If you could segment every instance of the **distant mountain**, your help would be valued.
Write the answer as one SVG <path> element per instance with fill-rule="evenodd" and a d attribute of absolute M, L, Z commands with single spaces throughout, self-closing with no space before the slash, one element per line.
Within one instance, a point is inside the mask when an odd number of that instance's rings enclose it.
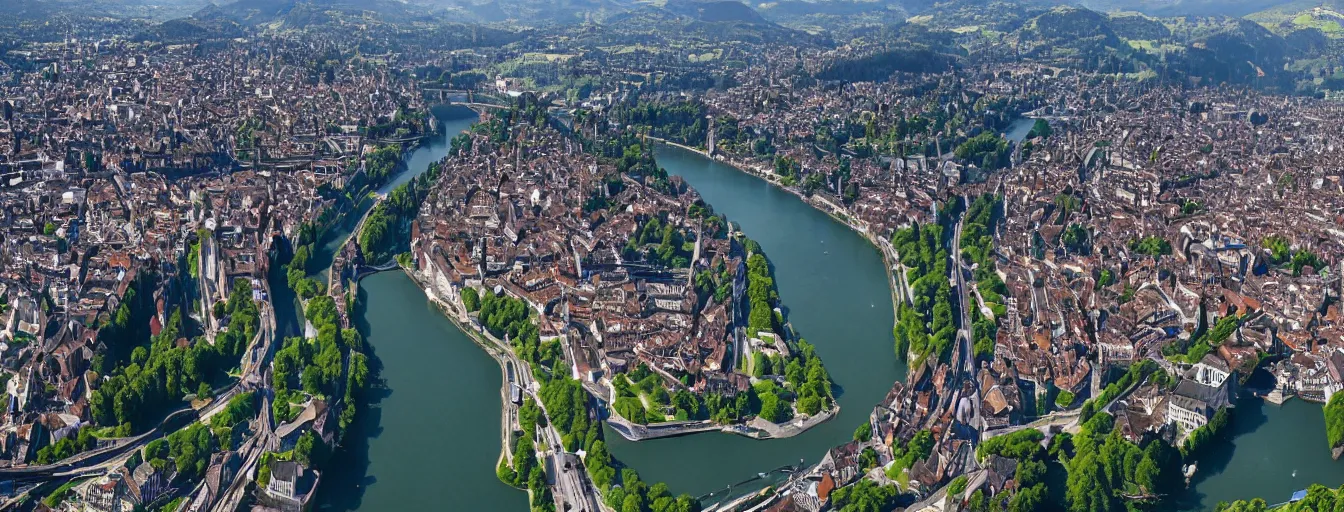
<path fill-rule="evenodd" d="M 181 18 L 163 22 L 137 35 L 136 39 L 144 41 L 157 41 L 175 43 L 237 38 L 245 35 L 243 28 L 237 23 L 227 20 L 216 20 L 192 18 Z"/>
<path fill-rule="evenodd" d="M 1133 13 L 1107 15 L 1081 7 L 1057 7 L 1030 19 L 1008 38 L 1019 56 L 1036 61 L 1091 71 L 1145 74 L 1176 80 L 1200 82 L 1248 84 L 1291 91 L 1303 74 L 1287 69 L 1290 62 L 1324 51 L 1329 46 L 1319 32 L 1299 31 L 1285 38 L 1250 20 L 1227 16 L 1190 16 L 1159 19 Z"/>
<path fill-rule="evenodd" d="M 1200 16 L 1216 15 L 1238 17 L 1277 6 L 1288 2 L 1284 0 L 1081 0 L 1079 4 L 1090 9 L 1106 12 L 1125 11 L 1139 12 L 1149 15 L 1162 17 L 1195 15 Z"/>
<path fill-rule="evenodd" d="M 1028 20 L 1058 6 L 1067 6 L 1071 0 L 947 0 L 928 5 L 922 0 L 905 0 L 904 4 L 911 14 L 910 21 L 938 29 L 965 31 L 972 29 L 990 29 L 1002 32 L 1009 32 L 1019 29 Z"/>
<path fill-rule="evenodd" d="M 186 16 L 208 4 L 208 0 L 11 0 L 0 2 L 0 25 L 7 21 L 28 20 L 39 20 L 60 14 L 71 14 L 90 17 L 131 18 L 154 20 L 163 20 Z"/>
<path fill-rule="evenodd" d="M 951 32 L 930 30 L 918 24 L 906 24 L 894 29 L 887 27 L 880 29 L 882 40 L 889 41 L 880 51 L 858 55 L 826 64 L 815 76 L 818 80 L 833 81 L 885 81 L 895 72 L 918 73 L 942 72 L 959 67 L 966 51 L 957 44 Z"/>
<path fill-rule="evenodd" d="M 1109 16 L 1111 30 L 1119 37 L 1126 40 L 1157 41 L 1170 39 L 1172 35 L 1171 30 L 1159 20 L 1137 13 L 1126 13 L 1122 14 L 1113 14 Z"/>
<path fill-rule="evenodd" d="M 671 37 L 692 36 L 712 41 L 736 40 L 762 43 L 775 42 L 804 43 L 818 39 L 804 32 L 785 27 L 768 20 L 755 10 L 740 2 L 729 0 L 698 1 L 694 0 L 669 0 L 662 6 L 646 4 L 606 16 L 598 24 L 609 32 L 614 31 L 626 34 L 666 35 Z"/>
<path fill-rule="evenodd" d="M 1131 48 L 1115 32 L 1111 24 L 1111 19 L 1105 15 L 1085 8 L 1069 7 L 1056 7 L 1029 20 L 1016 32 L 1017 48 L 1022 55 L 1073 67 L 1092 68 L 1110 67 L 1114 69 L 1114 60 L 1128 53 Z"/>
<path fill-rule="evenodd" d="M 696 1 L 692 0 L 670 0 L 664 5 L 664 9 L 676 14 L 704 22 L 734 22 L 768 24 L 770 23 L 751 7 L 737 1 L 729 0 Z"/>
<path fill-rule="evenodd" d="M 1213 30 L 1189 42 L 1187 50 L 1191 74 L 1205 77 L 1211 80 L 1236 83 L 1273 82 L 1285 76 L 1283 69 L 1290 60 L 1300 55 L 1299 51 L 1285 40 L 1257 23 L 1241 18 L 1219 18 L 1223 23 Z"/>
<path fill-rule="evenodd" d="M 256 26 L 281 22 L 285 28 L 301 28 L 333 22 L 335 16 L 365 17 L 370 14 L 384 22 L 395 23 L 429 19 L 434 12 L 444 10 L 422 2 L 413 3 L 400 0 L 237 0 L 208 6 L 195 14 L 193 18 L 215 20 L 225 19 L 247 26 Z"/>
<path fill-rule="evenodd" d="M 827 15 L 846 16 L 875 14 L 882 15 L 894 14 L 899 16 L 901 21 L 909 14 L 900 3 L 856 0 L 833 0 L 829 1 L 795 0 L 780 1 L 759 3 L 756 7 L 761 14 L 768 19 L 772 19 L 776 17 L 791 18 L 812 15 Z"/>
<path fill-rule="evenodd" d="M 811 31 L 829 31 L 839 33 L 848 33 L 848 37 L 853 37 L 859 32 L 881 27 L 888 27 L 903 24 L 910 14 L 900 5 L 894 2 L 854 0 L 785 0 L 759 3 L 754 6 L 762 16 L 768 20 L 788 27 Z"/>
<path fill-rule="evenodd" d="M 1111 26 L 1110 18 L 1093 10 L 1073 7 L 1058 7 L 1042 14 L 1033 19 L 1023 28 L 1022 33 L 1048 43 L 1067 43 L 1067 40 L 1100 38 L 1102 42 L 1108 45 L 1117 45 L 1121 42 Z"/>

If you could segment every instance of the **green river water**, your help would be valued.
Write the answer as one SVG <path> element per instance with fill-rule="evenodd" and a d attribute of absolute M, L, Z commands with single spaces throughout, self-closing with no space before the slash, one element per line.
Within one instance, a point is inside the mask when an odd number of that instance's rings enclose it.
<path fill-rule="evenodd" d="M 639 471 L 646 482 L 665 481 L 674 493 L 708 494 L 801 459 L 815 463 L 829 447 L 844 443 L 905 370 L 893 355 L 891 294 L 879 252 L 856 233 L 793 196 L 733 168 L 680 148 L 660 146 L 655 153 L 660 166 L 684 178 L 713 206 L 761 244 L 775 266 L 780 296 L 797 331 L 816 346 L 833 379 L 842 412 L 834 419 L 794 438 L 760 441 L 718 432 L 631 443 L 608 428 L 605 437 L 614 456 Z M 526 495 L 499 482 L 493 474 L 499 451 L 500 367 L 431 305 L 414 283 L 400 272 L 386 272 L 362 280 L 356 322 L 372 348 L 377 374 L 385 383 L 333 459 L 319 494 L 319 510 L 527 510 Z M 1261 496 L 1274 503 L 1315 481 L 1335 486 L 1344 481 L 1344 466 L 1331 460 L 1325 447 L 1323 419 L 1318 405 L 1295 401 L 1278 407 L 1252 399 L 1241 401 L 1234 441 L 1206 458 L 1193 488 L 1180 500 L 1182 510 L 1206 510 L 1218 501 Z M 447 153 L 447 139 L 466 128 L 475 117 L 440 110 L 446 136 L 413 152 L 408 172 L 397 179 L 407 180 Z M 281 332 L 297 332 L 298 323 L 281 320 Z M 736 491 L 757 489 L 769 482 L 757 480 Z"/>

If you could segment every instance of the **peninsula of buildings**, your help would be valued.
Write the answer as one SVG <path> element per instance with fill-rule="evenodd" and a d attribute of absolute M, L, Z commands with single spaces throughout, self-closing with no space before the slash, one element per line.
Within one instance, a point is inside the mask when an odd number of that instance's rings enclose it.
<path fill-rule="evenodd" d="M 613 412 L 612 423 L 622 435 L 634 440 L 721 429 L 755 437 L 789 437 L 831 417 L 836 412 L 826 371 L 810 345 L 795 336 L 783 315 L 767 259 L 757 244 L 737 232 L 682 180 L 656 167 L 649 146 L 632 137 L 613 137 L 597 149 L 515 109 L 488 116 L 444 165 L 442 175 L 411 225 L 413 267 L 431 297 L 453 304 L 454 314 L 469 320 L 472 327 L 507 339 L 520 358 L 576 378 Z"/>

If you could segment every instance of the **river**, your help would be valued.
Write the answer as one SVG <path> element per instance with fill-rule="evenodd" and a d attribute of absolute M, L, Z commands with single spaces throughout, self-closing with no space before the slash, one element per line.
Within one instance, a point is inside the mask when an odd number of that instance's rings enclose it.
<path fill-rule="evenodd" d="M 1014 120 L 1009 126 L 1004 135 L 1006 138 L 1015 143 L 1021 143 L 1027 136 L 1034 126 L 1036 119 L 1021 117 Z"/>
<path fill-rule="evenodd" d="M 376 274 L 360 281 L 360 300 L 352 319 L 368 344 L 375 377 L 383 383 L 372 390 L 371 405 L 361 413 L 327 468 L 317 500 L 319 510 L 444 510 L 527 510 L 527 495 L 500 482 L 493 473 L 500 452 L 499 419 L 502 405 L 498 384 L 503 376 L 497 364 L 425 300 L 425 294 L 400 271 Z M 451 138 L 468 129 L 478 116 L 463 107 L 437 107 L 432 110 L 441 124 L 441 135 L 426 141 L 407 157 L 407 170 L 379 189 L 382 194 L 426 171 L 429 165 L 447 154 Z M 281 333 L 297 336 L 300 322 L 293 305 L 293 294 L 287 290 L 282 269 L 272 279 Z M 371 200 L 325 236 L 314 260 L 326 267 L 365 209 L 371 206 Z"/>
<path fill-rule="evenodd" d="M 659 145 L 654 153 L 658 164 L 671 174 L 683 177 L 717 211 L 739 225 L 742 231 L 761 245 L 775 267 L 775 279 L 789 319 L 803 338 L 814 344 L 833 380 L 842 410 L 837 417 L 793 438 L 760 441 L 731 434 L 707 433 L 685 437 L 629 443 L 609 428 L 606 433 L 608 445 L 615 458 L 638 470 L 645 481 L 666 482 L 673 491 L 701 495 L 801 459 L 815 463 L 829 448 L 846 442 L 897 379 L 904 379 L 905 369 L 894 354 L 892 331 L 894 321 L 892 298 L 881 256 L 863 237 L 793 195 L 729 166 L 678 147 Z"/>
<path fill-rule="evenodd" d="M 605 434 L 613 456 L 639 471 L 646 482 L 666 482 L 673 492 L 702 495 L 801 459 L 815 463 L 828 448 L 844 443 L 906 369 L 893 355 L 891 293 L 878 251 L 859 235 L 794 196 L 731 167 L 677 147 L 659 146 L 655 153 L 659 165 L 688 181 L 707 201 L 762 245 L 774 264 L 780 296 L 796 329 L 817 347 L 833 379 L 842 411 L 836 418 L 794 438 L 760 441 L 734 435 L 714 433 L 631 443 L 608 428 Z M 422 291 L 400 272 L 387 272 L 363 279 L 355 322 L 370 344 L 377 374 L 385 383 L 331 462 L 319 496 L 319 510 L 406 510 L 411 509 L 526 510 L 526 495 L 499 482 L 493 473 L 499 452 L 499 366 L 427 302 Z M 1205 510 L 1218 501 L 1262 497 L 1275 503 L 1315 481 L 1333 485 L 1344 481 L 1344 467 L 1329 458 L 1320 406 L 1295 400 L 1279 407 L 1251 398 L 1240 401 L 1233 442 L 1205 457 L 1194 487 L 1180 499 L 1182 510 Z M 448 138 L 470 125 L 470 117 L 445 121 L 444 138 L 423 145 L 410 156 L 410 172 L 399 176 L 389 188 L 414 176 L 446 152 Z M 287 322 L 282 313 L 281 332 L 297 335 L 297 321 Z M 343 235 L 338 230 L 323 247 L 337 248 Z M 756 481 L 736 491 L 760 488 L 765 482 Z"/>
<path fill-rule="evenodd" d="M 1332 460 L 1326 437 L 1324 417 L 1320 404 L 1292 399 L 1282 405 L 1275 405 L 1254 397 L 1243 397 L 1238 401 L 1230 442 L 1218 445 L 1201 460 L 1191 488 L 1179 499 L 1180 510 L 1212 510 L 1219 501 L 1247 500 L 1259 497 L 1271 504 L 1287 501 L 1293 492 L 1317 483 L 1330 487 L 1337 487 L 1344 482 L 1344 462 Z"/>
<path fill-rule="evenodd" d="M 501 483 L 494 474 L 500 450 L 501 373 L 500 366 L 427 301 L 423 292 L 402 272 L 384 272 L 365 278 L 360 282 L 360 306 L 355 313 L 357 326 L 365 336 L 384 386 L 374 390 L 373 404 L 360 415 L 324 479 L 319 510 L 355 511 L 426 510 L 488 510 L 527 511 L 527 494 Z"/>
<path fill-rule="evenodd" d="M 904 370 L 895 360 L 891 340 L 892 304 L 879 252 L 858 235 L 789 194 L 734 169 L 682 150 L 659 148 L 659 164 L 691 182 L 707 200 L 761 244 L 776 266 L 778 288 L 796 329 L 815 344 L 833 377 L 842 412 L 837 418 L 791 439 L 761 441 L 715 433 L 630 444 L 608 429 L 607 436 L 613 454 L 652 481 L 665 481 L 674 491 L 701 494 L 799 460 L 816 461 L 829 448 L 846 441 Z M 423 293 L 404 275 L 394 272 L 374 275 L 360 282 L 361 310 L 356 312 L 356 324 L 365 335 L 387 384 L 367 414 L 363 414 L 331 466 L 319 497 L 322 510 L 386 510 L 442 507 L 446 502 L 461 510 L 525 510 L 526 495 L 503 485 L 493 475 L 499 449 L 499 366 L 426 302 Z M 432 162 L 446 150 L 429 143 L 412 154 L 410 162 Z M 332 251 L 340 242 L 329 242 Z"/>
<path fill-rule="evenodd" d="M 452 138 L 467 130 L 478 118 L 474 111 L 466 107 L 443 105 L 434 107 L 430 110 L 439 122 L 439 135 L 426 139 L 407 157 L 405 170 L 377 190 L 378 195 L 385 195 L 398 186 L 405 183 L 426 171 L 430 164 L 438 161 L 449 152 Z M 319 272 L 320 280 L 325 281 L 327 271 L 330 267 L 336 254 L 358 222 L 375 202 L 372 198 L 364 198 L 356 207 L 354 212 L 344 215 L 328 232 L 323 234 L 322 242 L 310 260 L 310 268 L 323 269 Z"/>

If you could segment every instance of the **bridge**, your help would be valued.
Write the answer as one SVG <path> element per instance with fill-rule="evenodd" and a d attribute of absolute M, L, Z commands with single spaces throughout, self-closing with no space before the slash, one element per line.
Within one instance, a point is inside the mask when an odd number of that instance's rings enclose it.
<path fill-rule="evenodd" d="M 428 98 L 433 99 L 442 104 L 460 105 L 472 107 L 491 108 L 506 108 L 507 100 L 496 95 L 485 93 L 479 93 L 473 90 L 438 88 L 421 88 L 422 93 Z M 465 98 L 463 100 L 455 98 Z"/>

